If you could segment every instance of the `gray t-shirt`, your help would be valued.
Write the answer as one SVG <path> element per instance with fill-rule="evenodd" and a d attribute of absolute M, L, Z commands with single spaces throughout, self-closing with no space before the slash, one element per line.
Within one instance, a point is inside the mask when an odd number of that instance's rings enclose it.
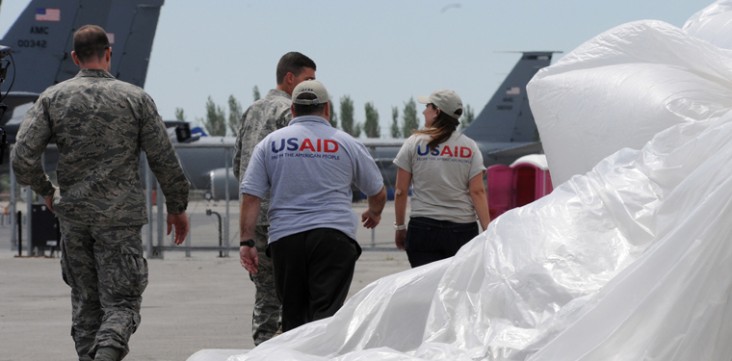
<path fill-rule="evenodd" d="M 467 223 L 476 221 L 476 215 L 469 193 L 469 180 L 473 177 L 485 170 L 481 152 L 474 141 L 461 133 L 455 131 L 448 140 L 431 150 L 427 145 L 431 137 L 426 135 L 416 134 L 407 139 L 394 160 L 394 164 L 412 174 L 412 181 L 413 193 L 411 201 L 411 217 L 426 217 L 438 220 L 450 221 L 460 223 Z"/>
<path fill-rule="evenodd" d="M 383 188 L 383 180 L 380 171 L 365 146 L 346 133 L 332 127 L 325 119 L 315 116 L 302 116 L 292 120 L 289 125 L 268 135 L 255 148 L 240 187 L 241 192 L 261 198 L 271 190 L 270 207 L 268 215 L 270 223 L 270 243 L 289 235 L 317 228 L 331 228 L 339 230 L 355 240 L 358 221 L 351 208 L 353 184 L 368 196 L 376 195 Z"/>

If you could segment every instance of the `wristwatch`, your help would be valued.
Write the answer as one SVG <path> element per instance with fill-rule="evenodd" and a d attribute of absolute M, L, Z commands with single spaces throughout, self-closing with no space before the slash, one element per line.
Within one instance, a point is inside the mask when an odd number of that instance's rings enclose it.
<path fill-rule="evenodd" d="M 240 242 L 240 248 L 241 246 L 254 247 L 255 245 L 255 241 L 252 239 L 247 239 L 249 240 L 241 241 Z"/>
<path fill-rule="evenodd" d="M 398 224 L 394 223 L 394 227 L 396 231 L 406 230 L 407 228 L 406 224 L 396 225 Z"/>

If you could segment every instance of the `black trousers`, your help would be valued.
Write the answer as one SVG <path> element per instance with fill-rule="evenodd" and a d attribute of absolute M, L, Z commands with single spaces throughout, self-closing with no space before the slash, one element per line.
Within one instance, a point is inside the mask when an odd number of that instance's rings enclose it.
<path fill-rule="evenodd" d="M 361 252 L 360 246 L 348 236 L 340 231 L 328 228 L 317 228 L 285 237 L 271 243 L 269 247 L 272 257 L 274 268 L 275 283 L 277 294 L 282 303 L 282 330 L 287 331 L 312 321 L 332 316 L 343 304 L 347 296 L 354 273 L 355 263 Z"/>
<path fill-rule="evenodd" d="M 442 221 L 424 217 L 415 217 L 410 219 L 406 239 L 406 250 L 410 264 L 413 268 L 439 260 L 454 256 L 461 247 L 478 235 L 479 231 L 478 226 L 476 222 L 466 223 L 458 223 L 447 221 Z"/>

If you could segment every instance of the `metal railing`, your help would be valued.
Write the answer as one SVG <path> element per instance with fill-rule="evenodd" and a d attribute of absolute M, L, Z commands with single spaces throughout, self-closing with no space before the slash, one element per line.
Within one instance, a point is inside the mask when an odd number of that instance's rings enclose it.
<path fill-rule="evenodd" d="M 224 180 L 225 195 L 224 199 L 206 199 L 206 193 L 211 194 L 214 190 L 193 189 L 190 196 L 188 212 L 192 229 L 183 245 L 178 246 L 173 243 L 172 236 L 166 236 L 166 220 L 164 196 L 161 192 L 156 191 L 159 187 L 145 161 L 145 157 L 142 157 L 142 164 L 148 222 L 143 228 L 142 235 L 147 258 L 163 259 L 166 251 L 185 252 L 185 257 L 190 257 L 192 251 L 217 251 L 220 257 L 228 257 L 232 249 L 238 255 L 238 230 L 239 205 L 238 197 L 232 200 L 229 191 L 230 183 L 231 146 L 217 146 L 221 151 L 227 170 Z M 43 202 L 35 198 L 29 187 L 19 187 L 11 166 L 10 173 L 9 221 L 11 229 L 18 227 L 19 218 L 16 214 L 19 204 L 24 206 L 26 214 L 30 214 L 33 202 Z M 389 250 L 396 249 L 393 245 L 393 233 L 390 221 L 383 221 L 378 228 L 389 231 L 379 236 L 379 229 L 369 231 L 360 228 L 359 234 L 370 234 L 359 241 L 363 250 Z M 12 249 L 30 254 L 30 242 L 26 240 L 21 244 L 16 232 L 11 232 L 10 241 Z M 34 227 L 29 217 L 24 217 L 23 221 L 24 233 L 29 240 Z M 22 202 L 17 198 L 18 193 L 24 196 Z M 232 216 L 237 221 L 232 225 Z M 212 213 L 219 217 L 211 217 Z"/>

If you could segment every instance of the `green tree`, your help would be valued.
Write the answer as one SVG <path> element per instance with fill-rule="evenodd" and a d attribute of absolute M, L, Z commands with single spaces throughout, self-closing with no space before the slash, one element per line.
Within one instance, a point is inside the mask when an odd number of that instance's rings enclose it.
<path fill-rule="evenodd" d="M 211 136 L 224 136 L 226 133 L 226 121 L 224 111 L 221 107 L 216 105 L 213 101 L 211 97 L 209 96 L 206 103 L 206 118 L 203 124 L 206 129 Z"/>
<path fill-rule="evenodd" d="M 332 126 L 332 127 L 337 128 L 338 126 L 338 117 L 335 110 L 334 105 L 335 104 L 331 101 L 329 101 L 329 105 L 331 110 L 330 117 L 329 121 Z"/>
<path fill-rule="evenodd" d="M 366 119 L 363 125 L 364 132 L 368 138 L 380 138 L 380 134 L 379 115 L 377 110 L 374 106 L 372 102 L 366 102 L 365 105 L 365 115 Z"/>
<path fill-rule="evenodd" d="M 340 102 L 340 117 L 342 130 L 350 135 L 355 136 L 354 131 L 354 111 L 353 102 L 350 97 L 350 96 L 346 95 L 341 97 Z"/>
<path fill-rule="evenodd" d="M 391 137 L 397 139 L 395 138 L 400 138 L 401 136 L 400 130 L 398 124 L 399 111 L 398 107 L 393 106 L 392 109 L 392 119 L 393 121 L 391 127 Z"/>
<path fill-rule="evenodd" d="M 465 109 L 465 111 L 462 116 L 461 124 L 460 129 L 464 129 L 469 125 L 471 124 L 475 117 L 474 112 L 471 106 L 470 105 L 466 105 L 464 111 Z"/>
<path fill-rule="evenodd" d="M 259 87 L 255 85 L 253 88 L 253 98 L 255 102 L 261 98 L 260 92 L 258 88 Z"/>
<path fill-rule="evenodd" d="M 353 130 L 353 134 L 351 135 L 355 138 L 359 138 L 361 135 L 363 126 L 359 123 L 356 123 L 352 130 Z"/>
<path fill-rule="evenodd" d="M 403 116 L 402 135 L 407 138 L 414 130 L 418 129 L 419 125 L 417 115 L 416 104 L 413 98 L 410 98 L 405 104 L 404 109 Z"/>
<path fill-rule="evenodd" d="M 237 135 L 239 131 L 243 113 L 243 110 L 241 105 L 232 94 L 228 99 L 229 112 L 228 119 L 228 125 L 233 135 Z"/>
<path fill-rule="evenodd" d="M 175 108 L 175 119 L 179 121 L 186 121 L 186 117 L 184 111 L 184 110 L 185 109 L 177 107 L 179 108 Z"/>

